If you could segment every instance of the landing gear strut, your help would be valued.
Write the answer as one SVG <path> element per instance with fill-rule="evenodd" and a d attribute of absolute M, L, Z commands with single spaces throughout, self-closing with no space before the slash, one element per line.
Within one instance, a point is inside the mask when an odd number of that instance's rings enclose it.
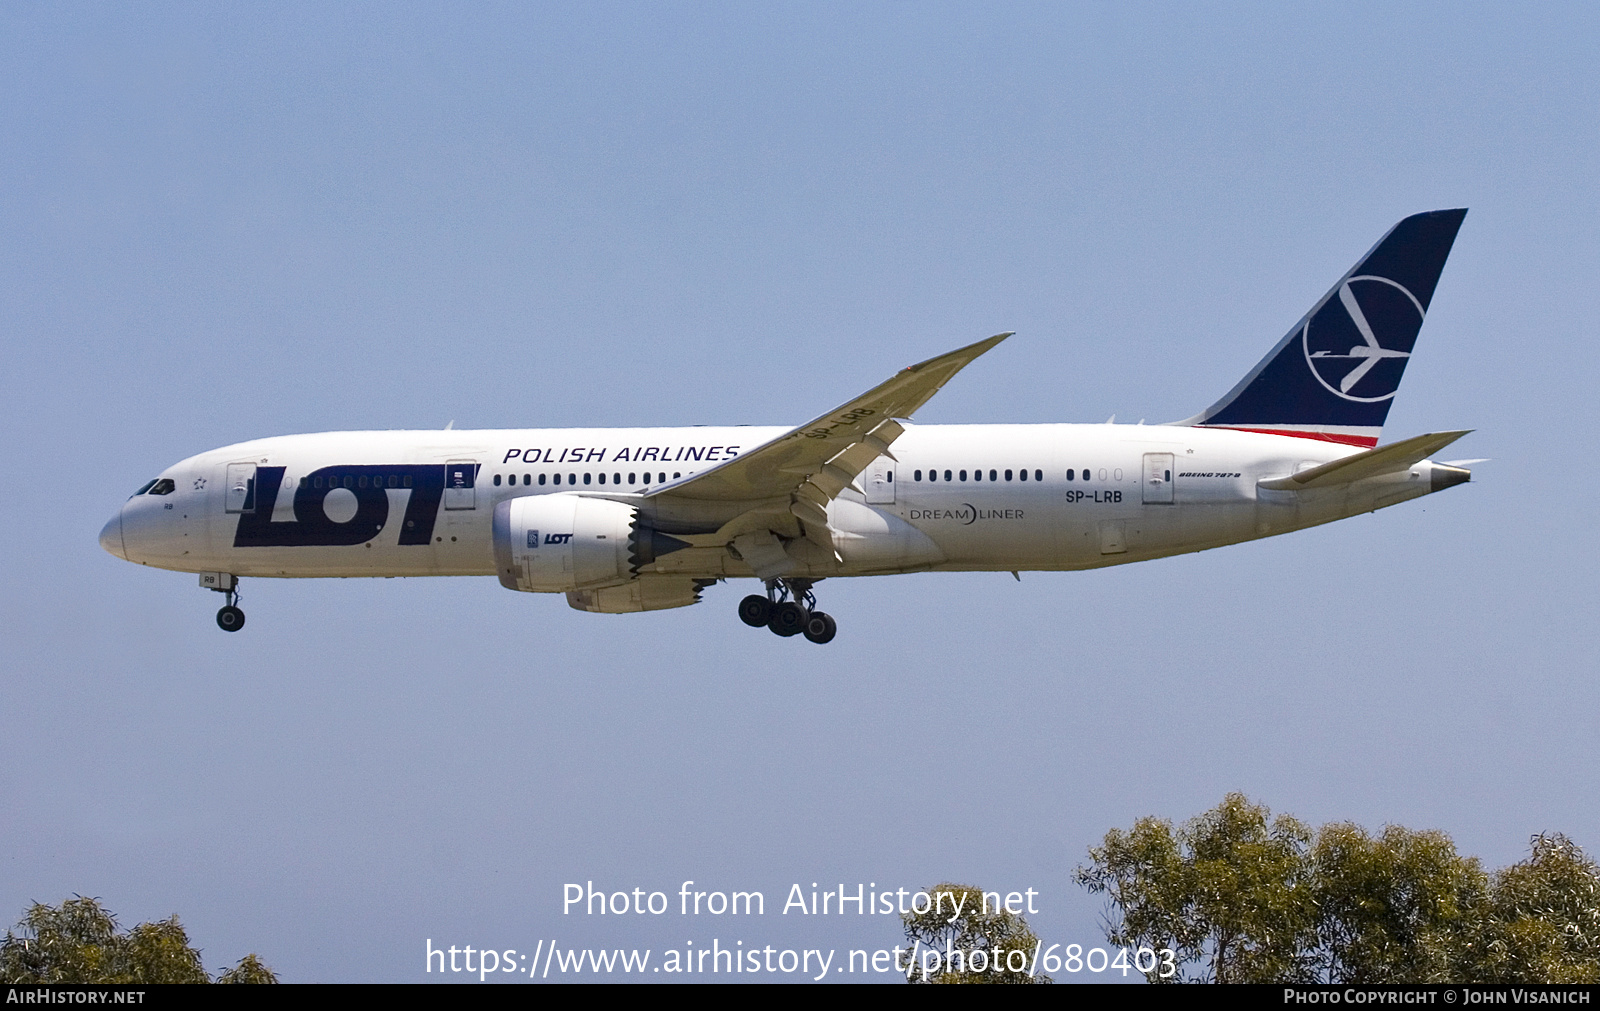
<path fill-rule="evenodd" d="M 808 579 L 775 580 L 767 581 L 765 595 L 752 594 L 741 600 L 738 610 L 741 621 L 752 627 L 766 627 L 781 637 L 803 635 L 811 642 L 825 644 L 833 639 L 837 630 L 836 621 L 829 615 L 816 609 L 816 601 L 811 589 L 813 581 Z"/>
<path fill-rule="evenodd" d="M 237 605 L 240 595 L 237 579 L 229 573 L 201 573 L 201 586 L 225 594 L 226 604 L 217 612 L 216 621 L 219 627 L 225 631 L 236 632 L 245 625 L 245 614 Z"/>

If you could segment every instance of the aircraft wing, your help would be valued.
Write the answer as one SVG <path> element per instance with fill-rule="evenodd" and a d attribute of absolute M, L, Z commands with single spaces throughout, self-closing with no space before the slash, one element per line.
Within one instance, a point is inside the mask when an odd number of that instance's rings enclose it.
<path fill-rule="evenodd" d="M 756 500 L 788 495 L 810 481 L 827 494 L 824 502 L 834 497 L 904 431 L 893 419 L 907 419 L 961 369 L 1011 335 L 1004 333 L 908 367 L 873 389 L 802 426 L 713 469 L 659 490 L 653 497 L 679 497 L 700 500 Z"/>
<path fill-rule="evenodd" d="M 1261 481 L 1258 486 L 1272 490 L 1291 491 L 1349 484 L 1363 479 L 1405 470 L 1467 434 L 1470 430 L 1426 434 L 1358 453 L 1286 477 Z"/>
<path fill-rule="evenodd" d="M 662 488 L 648 496 L 658 515 L 706 514 L 706 507 L 733 506 L 734 518 L 723 524 L 718 538 L 740 545 L 739 550 L 760 574 L 788 567 L 775 532 L 792 538 L 797 531 L 829 552 L 835 551 L 827 523 L 827 505 L 879 456 L 894 457 L 889 447 L 905 430 L 896 420 L 908 418 L 959 371 L 1012 334 L 1007 332 L 910 366 L 878 386 L 814 420 L 713 469 Z"/>

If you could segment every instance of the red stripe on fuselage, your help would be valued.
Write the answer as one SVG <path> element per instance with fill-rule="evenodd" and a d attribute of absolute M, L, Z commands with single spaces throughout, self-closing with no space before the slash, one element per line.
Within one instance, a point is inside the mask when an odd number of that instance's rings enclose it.
<path fill-rule="evenodd" d="M 1227 426 L 1217 426 L 1201 425 L 1195 427 L 1203 427 L 1275 435 L 1335 443 L 1366 448 L 1376 447 L 1378 441 L 1377 437 L 1361 436 L 1346 434 L 1278 429 L 1264 429 Z"/>

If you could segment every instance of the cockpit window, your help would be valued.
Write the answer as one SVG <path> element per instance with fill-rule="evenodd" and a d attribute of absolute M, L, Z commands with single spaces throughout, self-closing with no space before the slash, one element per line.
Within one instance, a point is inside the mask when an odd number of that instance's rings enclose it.
<path fill-rule="evenodd" d="M 171 494 L 175 489 L 175 484 L 173 480 L 168 478 L 162 478 L 155 481 L 148 487 L 147 494 L 154 495 L 164 495 Z"/>
<path fill-rule="evenodd" d="M 140 486 L 129 498 L 145 494 L 147 492 L 157 483 L 157 479 L 153 479 Z"/>

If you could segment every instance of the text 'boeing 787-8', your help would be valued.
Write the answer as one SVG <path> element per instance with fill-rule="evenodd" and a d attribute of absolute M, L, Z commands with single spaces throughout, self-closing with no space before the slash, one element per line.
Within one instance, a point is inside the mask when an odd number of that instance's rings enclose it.
<path fill-rule="evenodd" d="M 200 585 L 228 594 L 217 623 L 233 632 L 245 622 L 236 602 L 240 577 L 495 575 L 508 590 L 565 593 L 571 607 L 608 614 L 694 605 L 707 587 L 729 578 L 757 578 L 766 592 L 745 597 L 737 609 L 745 623 L 824 644 L 835 636 L 835 620 L 817 607 L 813 587 L 824 578 L 929 571 L 1074 570 L 1145 560 L 1278 534 L 1386 507 L 1468 481 L 1470 471 L 1427 459 L 1466 432 L 1439 432 L 1378 446 L 1380 434 L 1465 210 L 1422 213 L 1402 220 L 1327 293 L 1234 389 L 1199 416 L 1171 424 L 913 426 L 907 419 L 962 369 L 1010 335 L 1002 334 L 913 366 L 850 402 L 799 427 L 346 432 L 267 438 L 206 452 L 173 465 L 131 497 L 100 533 L 104 549 L 131 562 L 200 574 Z"/>

